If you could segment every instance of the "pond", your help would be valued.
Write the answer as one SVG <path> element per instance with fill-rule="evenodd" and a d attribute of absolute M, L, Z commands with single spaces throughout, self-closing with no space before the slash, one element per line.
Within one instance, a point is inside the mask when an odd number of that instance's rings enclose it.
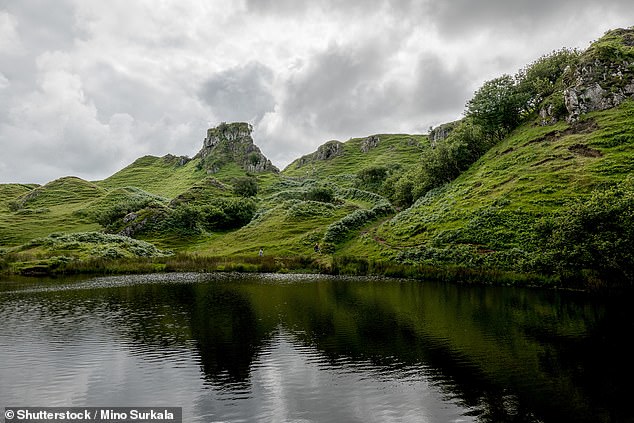
<path fill-rule="evenodd" d="M 246 421 L 313 422 L 611 422 L 634 421 L 629 403 L 634 370 L 629 345 L 634 326 L 634 316 L 626 298 L 597 299 L 580 293 L 499 287 L 469 286 L 388 279 L 343 278 L 312 275 L 158 274 L 80 279 L 29 280 L 15 279 L 0 281 L 0 406 L 156 406 L 183 407 L 183 422 Z"/>

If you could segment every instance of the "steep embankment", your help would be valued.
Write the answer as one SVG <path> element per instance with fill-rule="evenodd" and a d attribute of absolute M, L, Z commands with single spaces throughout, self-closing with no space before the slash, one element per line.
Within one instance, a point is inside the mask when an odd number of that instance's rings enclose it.
<path fill-rule="evenodd" d="M 632 178 L 634 167 L 634 52 L 634 30 L 614 30 L 596 42 L 565 70 L 555 86 L 563 82 L 559 91 L 555 90 L 537 109 L 539 113 L 511 132 L 452 182 L 430 191 L 409 208 L 382 225 L 363 234 L 340 250 L 342 254 L 388 257 L 403 262 L 469 266 L 498 267 L 516 270 L 579 272 L 590 270 L 600 277 L 631 278 L 631 255 L 617 251 L 631 240 Z M 552 105 L 552 99 L 560 100 L 563 112 Z"/>
<path fill-rule="evenodd" d="M 399 249 L 428 246 L 468 245 L 484 253 L 488 250 L 508 249 L 524 246 L 536 220 L 577 199 L 582 198 L 604 185 L 612 185 L 623 181 L 634 169 L 634 102 L 626 102 L 619 107 L 608 111 L 594 112 L 571 124 L 563 122 L 550 126 L 524 125 L 489 151 L 467 171 L 450 184 L 429 193 L 410 208 L 399 214 L 376 230 L 375 238 L 382 241 L 380 245 L 389 245 Z"/>

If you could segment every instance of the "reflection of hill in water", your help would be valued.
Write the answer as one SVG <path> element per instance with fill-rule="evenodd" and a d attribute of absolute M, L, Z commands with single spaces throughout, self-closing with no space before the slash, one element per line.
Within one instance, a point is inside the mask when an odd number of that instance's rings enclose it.
<path fill-rule="evenodd" d="M 61 313 L 79 297 L 92 298 L 88 303 L 103 309 L 114 331 L 132 342 L 130 347 L 140 355 L 149 350 L 157 352 L 186 347 L 197 352 L 204 377 L 211 386 L 237 392 L 249 391 L 254 364 L 259 366 L 282 335 L 297 352 L 315 348 L 323 365 L 355 372 L 355 364 L 361 363 L 364 369 L 373 368 L 373 379 L 381 375 L 408 374 L 416 371 L 476 413 L 480 421 L 608 421 L 626 416 L 625 385 L 632 377 L 623 337 L 632 322 L 621 314 L 622 308 L 594 305 L 586 299 L 569 294 L 500 288 L 464 287 L 413 282 L 341 280 L 315 277 L 320 282 L 278 283 L 241 275 L 238 281 L 229 281 L 226 275 L 206 283 L 135 284 L 114 288 L 61 291 L 45 294 L 62 298 L 51 302 L 49 313 Z"/>

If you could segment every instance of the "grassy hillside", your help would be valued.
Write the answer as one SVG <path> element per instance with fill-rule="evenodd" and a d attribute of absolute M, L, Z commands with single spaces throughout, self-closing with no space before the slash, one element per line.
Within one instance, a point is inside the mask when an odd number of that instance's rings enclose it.
<path fill-rule="evenodd" d="M 634 176 L 634 71 L 632 67 L 634 30 L 613 30 L 583 53 L 564 49 L 544 56 L 512 76 L 505 75 L 485 83 L 468 103 L 464 119 L 440 127 L 426 135 L 382 134 L 342 142 L 330 140 L 312 153 L 295 160 L 281 173 L 263 156 L 251 138 L 252 127 L 245 123 L 224 124 L 209 130 L 200 152 L 194 158 L 145 156 L 105 180 L 92 183 L 68 176 L 44 185 L 0 185 L 0 269 L 11 260 L 24 260 L 24 255 L 85 258 L 95 251 L 95 257 L 163 257 L 159 250 L 145 256 L 134 251 L 151 251 L 151 245 L 196 257 L 190 263 L 215 257 L 230 260 L 248 257 L 251 268 L 261 246 L 269 269 L 283 269 L 288 258 L 313 260 L 321 270 L 386 273 L 389 266 L 409 265 L 418 275 L 431 267 L 459 275 L 462 269 L 490 272 L 504 271 L 547 274 L 594 283 L 598 280 L 618 279 L 634 285 Z M 150 243 L 120 246 L 120 239 L 87 235 L 74 252 L 75 240 L 50 234 L 95 231 L 128 236 Z M 322 251 L 312 251 L 317 243 Z"/>
<path fill-rule="evenodd" d="M 195 161 L 188 161 L 184 164 L 181 158 L 174 156 L 168 155 L 163 157 L 147 156 L 140 158 L 125 168 L 104 180 L 96 183 L 102 188 L 109 189 L 135 187 L 156 195 L 172 198 L 189 188 L 205 177 L 205 172 L 201 169 L 197 169 Z"/>
<path fill-rule="evenodd" d="M 94 184 L 76 177 L 64 177 L 42 186 L 6 185 L 1 186 L 3 192 L 22 193 L 6 203 L 7 208 L 0 212 L 0 246 L 11 246 L 18 245 L 34 238 L 46 236 L 55 232 L 76 232 L 99 229 L 98 225 L 75 213 L 85 205 L 104 195 L 106 191 Z"/>
<path fill-rule="evenodd" d="M 28 193 L 40 185 L 34 184 L 0 184 L 0 209 L 4 210 L 10 206 L 8 205 L 18 198 Z"/>
<path fill-rule="evenodd" d="M 294 161 L 283 170 L 282 175 L 291 177 L 322 178 L 339 175 L 355 175 L 363 169 L 375 166 L 383 166 L 388 168 L 401 167 L 407 167 L 415 165 L 422 150 L 429 146 L 427 137 L 422 135 L 390 134 L 382 134 L 364 138 L 355 138 L 341 144 L 340 150 L 336 152 L 333 156 L 326 159 L 315 158 L 317 152 L 305 156 Z"/>
<path fill-rule="evenodd" d="M 605 187 L 618 185 L 634 173 L 634 102 L 628 100 L 618 108 L 586 114 L 579 122 L 572 124 L 563 122 L 550 126 L 540 126 L 533 122 L 523 125 L 489 151 L 453 182 L 430 192 L 411 207 L 359 237 L 341 249 L 342 254 L 357 254 L 372 252 L 374 257 L 392 257 L 430 263 L 473 261 L 480 266 L 489 256 L 492 260 L 498 252 L 509 253 L 511 263 L 515 255 L 539 246 L 532 245 L 537 224 L 542 219 Z"/>

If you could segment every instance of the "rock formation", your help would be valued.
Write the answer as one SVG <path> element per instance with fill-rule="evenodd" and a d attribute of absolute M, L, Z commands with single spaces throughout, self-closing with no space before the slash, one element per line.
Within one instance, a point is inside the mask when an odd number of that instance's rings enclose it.
<path fill-rule="evenodd" d="M 254 144 L 251 135 L 253 127 L 249 124 L 244 122 L 238 122 L 234 123 L 223 123 L 216 127 L 208 129 L 206 138 L 204 139 L 202 148 L 195 157 L 195 159 L 200 159 L 202 166 L 210 173 L 217 173 L 225 164 L 233 162 L 237 164 L 246 171 L 254 173 L 269 172 L 273 172 L 278 173 L 279 171 L 262 153 L 258 147 Z"/>
<path fill-rule="evenodd" d="M 438 142 L 442 141 L 447 138 L 457 125 L 461 121 L 455 121 L 453 122 L 445 123 L 431 129 L 429 133 L 429 138 L 431 146 L 434 147 L 436 146 Z"/>
<path fill-rule="evenodd" d="M 361 145 L 361 151 L 365 153 L 379 145 L 380 139 L 378 135 L 372 135 L 362 140 Z"/>
<path fill-rule="evenodd" d="M 296 161 L 296 167 L 298 168 L 317 160 L 328 160 L 339 155 L 343 152 L 344 144 L 339 141 L 334 140 L 326 142 L 324 145 L 319 146 L 316 152 L 303 156 Z"/>
<path fill-rule="evenodd" d="M 634 97 L 634 29 L 618 29 L 609 32 L 603 37 L 592 45 L 584 54 L 576 67 L 567 70 L 569 82 L 564 92 L 565 105 L 568 112 L 568 122 L 575 122 L 582 114 L 598 110 L 605 110 L 617 106 L 625 100 Z"/>

